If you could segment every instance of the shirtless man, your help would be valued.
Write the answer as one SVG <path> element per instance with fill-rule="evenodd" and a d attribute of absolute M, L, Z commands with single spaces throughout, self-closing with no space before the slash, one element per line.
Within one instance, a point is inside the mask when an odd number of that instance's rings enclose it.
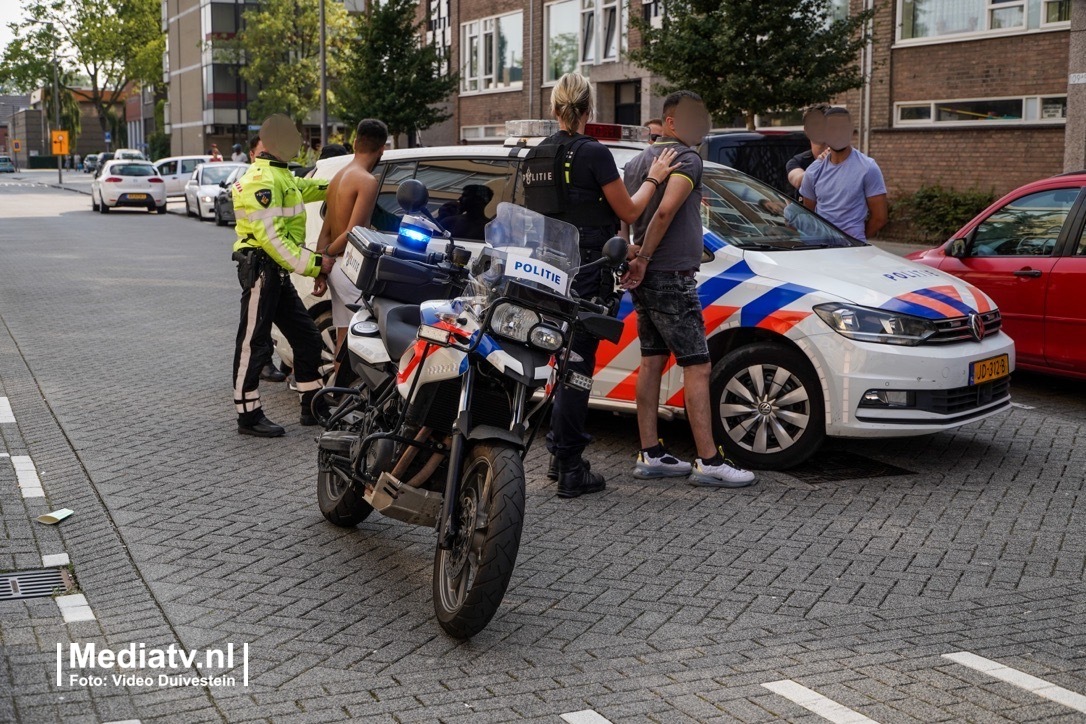
<path fill-rule="evenodd" d="M 357 226 L 369 226 L 378 193 L 378 182 L 372 173 L 383 153 L 388 134 L 387 126 L 377 119 L 364 119 L 358 123 L 352 160 L 333 177 L 328 190 L 326 214 L 317 245 L 318 253 L 341 258 L 346 246 L 348 233 Z M 345 340 L 352 313 L 345 305 L 357 302 L 362 294 L 348 279 L 341 266 L 341 260 L 337 262 L 327 277 L 319 276 L 314 286 L 315 296 L 323 296 L 328 288 L 331 292 L 332 312 L 337 341 L 336 359 Z"/>

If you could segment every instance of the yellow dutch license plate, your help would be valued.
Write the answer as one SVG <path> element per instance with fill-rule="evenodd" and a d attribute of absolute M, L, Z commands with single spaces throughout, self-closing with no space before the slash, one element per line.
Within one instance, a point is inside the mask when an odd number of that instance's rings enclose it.
<path fill-rule="evenodd" d="M 138 193 L 130 193 L 127 197 L 131 200 L 144 200 L 148 197 L 146 194 Z"/>
<path fill-rule="evenodd" d="M 1009 361 L 1009 355 L 1005 354 L 995 357 L 977 361 L 970 364 L 969 369 L 969 385 L 978 385 L 1004 377 L 1010 374 Z"/>

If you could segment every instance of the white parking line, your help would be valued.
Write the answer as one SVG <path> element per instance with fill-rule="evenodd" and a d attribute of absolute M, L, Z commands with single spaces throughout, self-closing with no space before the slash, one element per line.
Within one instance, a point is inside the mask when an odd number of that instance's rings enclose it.
<path fill-rule="evenodd" d="M 23 498 L 45 497 L 44 491 L 33 462 L 29 456 L 11 456 L 11 460 Z"/>
<path fill-rule="evenodd" d="M 1086 696 L 1071 691 L 1052 684 L 1046 681 L 986 658 L 967 652 L 957 652 L 942 655 L 947 659 L 1033 693 L 1039 696 L 1058 703 L 1080 712 L 1086 713 Z"/>
<path fill-rule="evenodd" d="M 836 724 L 878 724 L 875 721 L 791 680 L 782 680 L 761 685 L 766 688 L 823 718 Z"/>
<path fill-rule="evenodd" d="M 612 722 L 593 710 L 583 710 L 576 712 L 562 714 L 561 718 L 569 724 L 612 724 Z"/>
<path fill-rule="evenodd" d="M 95 616 L 83 594 L 72 594 L 68 595 L 59 596 L 55 599 L 61 611 L 64 622 L 69 623 L 95 620 Z"/>
<path fill-rule="evenodd" d="M 0 424 L 7 423 L 14 423 L 15 419 L 8 397 L 0 397 Z"/>

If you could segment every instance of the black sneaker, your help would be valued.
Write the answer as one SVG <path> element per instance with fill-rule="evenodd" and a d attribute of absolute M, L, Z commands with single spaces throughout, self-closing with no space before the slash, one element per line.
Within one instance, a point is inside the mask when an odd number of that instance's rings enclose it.
<path fill-rule="evenodd" d="M 246 435 L 261 437 L 277 437 L 285 435 L 285 429 L 271 421 L 266 417 L 261 408 L 253 412 L 238 414 L 238 433 Z"/>

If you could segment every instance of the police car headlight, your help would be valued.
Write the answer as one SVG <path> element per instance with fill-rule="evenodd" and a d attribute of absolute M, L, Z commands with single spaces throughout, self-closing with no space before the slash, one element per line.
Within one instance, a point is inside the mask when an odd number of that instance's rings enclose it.
<path fill-rule="evenodd" d="M 843 336 L 858 341 L 909 346 L 915 346 L 921 344 L 936 331 L 934 323 L 930 320 L 889 311 L 846 304 L 822 304 L 814 307 L 814 311 L 827 325 Z"/>
<path fill-rule="evenodd" d="M 537 313 L 529 309 L 508 303 L 501 303 L 492 313 L 490 325 L 491 329 L 495 334 L 520 342 L 528 342 L 530 332 L 541 320 Z"/>
<path fill-rule="evenodd" d="M 562 333 L 557 329 L 541 324 L 532 328 L 529 336 L 529 340 L 532 345 L 547 352 L 554 352 L 561 348 L 564 341 Z"/>
<path fill-rule="evenodd" d="M 201 197 L 203 202 L 208 203 L 210 203 L 213 199 L 209 196 L 206 195 Z"/>

